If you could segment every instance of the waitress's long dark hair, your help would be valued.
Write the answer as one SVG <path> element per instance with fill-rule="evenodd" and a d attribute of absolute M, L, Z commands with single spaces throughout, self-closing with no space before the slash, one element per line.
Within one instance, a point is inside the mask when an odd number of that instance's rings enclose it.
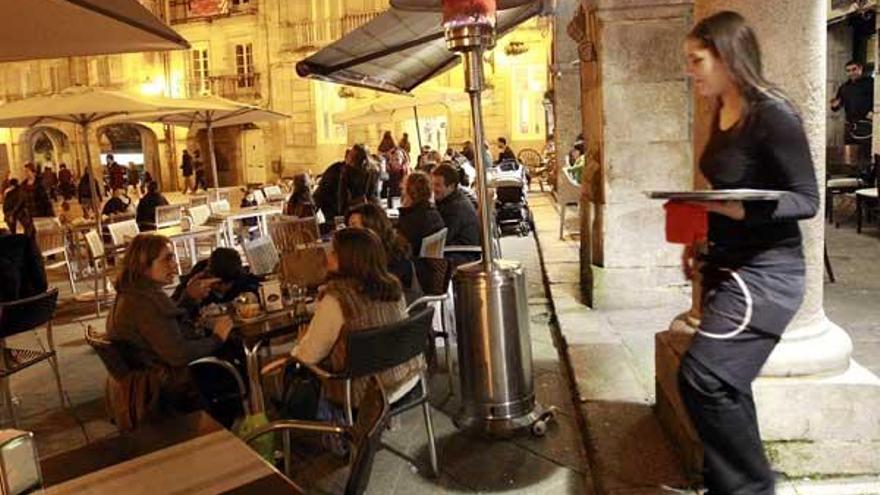
<path fill-rule="evenodd" d="M 797 114 L 797 109 L 785 94 L 774 84 L 764 77 L 760 45 L 755 34 L 742 15 L 732 11 L 722 11 L 703 19 L 694 26 L 687 37 L 698 42 L 717 58 L 723 62 L 743 96 L 745 103 L 739 125 L 745 122 L 753 106 L 757 103 L 768 98 L 784 102 Z M 716 107 L 716 118 L 720 106 Z"/>

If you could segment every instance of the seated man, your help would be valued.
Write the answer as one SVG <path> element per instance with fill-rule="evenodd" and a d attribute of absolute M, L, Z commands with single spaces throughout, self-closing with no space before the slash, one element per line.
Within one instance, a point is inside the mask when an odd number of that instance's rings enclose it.
<path fill-rule="evenodd" d="M 180 277 L 180 281 L 171 298 L 189 311 L 190 316 L 197 317 L 200 310 L 207 305 L 229 303 L 241 294 L 247 292 L 258 293 L 261 279 L 245 271 L 242 265 L 241 257 L 235 249 L 222 247 L 214 250 L 209 259 L 198 262 L 189 273 Z M 187 296 L 185 290 L 189 282 L 196 278 L 209 278 L 214 279 L 209 294 L 199 301 L 190 300 Z"/>
<path fill-rule="evenodd" d="M 124 189 L 114 189 L 112 197 L 104 204 L 101 215 L 108 216 L 125 213 L 128 213 L 132 202 L 131 199 L 126 196 Z"/>
<path fill-rule="evenodd" d="M 447 229 L 446 246 L 480 246 L 480 233 L 479 220 L 474 206 L 470 199 L 459 186 L 459 174 L 455 167 L 448 163 L 443 163 L 432 170 L 432 188 L 437 208 Z M 480 255 L 476 253 L 463 253 L 447 256 L 454 265 L 479 259 Z"/>

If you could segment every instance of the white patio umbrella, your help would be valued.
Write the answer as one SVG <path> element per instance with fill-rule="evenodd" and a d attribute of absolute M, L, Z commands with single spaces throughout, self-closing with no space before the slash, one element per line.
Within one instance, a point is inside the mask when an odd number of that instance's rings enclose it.
<path fill-rule="evenodd" d="M 83 136 L 87 136 L 88 128 L 95 122 L 133 112 L 150 112 L 185 109 L 189 107 L 179 105 L 180 100 L 167 98 L 147 97 L 125 92 L 105 90 L 91 87 L 72 87 L 54 95 L 28 98 L 5 104 L 0 106 L 0 128 L 24 128 L 44 123 L 59 122 L 75 124 L 81 128 Z M 87 169 L 92 179 L 90 184 L 99 232 L 101 228 L 100 201 L 94 184 L 95 174 L 92 163 L 88 138 L 84 142 Z"/>
<path fill-rule="evenodd" d="M 112 122 L 153 122 L 206 130 L 209 149 L 209 153 L 215 191 L 219 188 L 217 167 L 213 135 L 213 128 L 260 122 L 268 122 L 286 119 L 288 115 L 252 105 L 242 103 L 216 96 L 205 96 L 178 100 L 179 108 L 167 111 L 138 113 L 126 115 L 112 120 Z"/>
<path fill-rule="evenodd" d="M 403 112 L 412 112 L 416 123 L 417 138 L 419 147 L 421 148 L 421 141 L 419 119 L 419 108 L 432 108 L 443 107 L 448 111 L 467 111 L 469 107 L 469 98 L 466 92 L 441 87 L 421 90 L 417 90 L 412 95 L 383 95 L 366 104 L 335 113 L 333 117 L 334 123 L 351 125 L 378 124 L 391 122 Z"/>
<path fill-rule="evenodd" d="M 0 45 L 0 62 L 99 54 L 167 50 L 189 48 L 189 43 L 149 11 L 136 0 L 0 0 L 0 31 L 3 41 Z"/>

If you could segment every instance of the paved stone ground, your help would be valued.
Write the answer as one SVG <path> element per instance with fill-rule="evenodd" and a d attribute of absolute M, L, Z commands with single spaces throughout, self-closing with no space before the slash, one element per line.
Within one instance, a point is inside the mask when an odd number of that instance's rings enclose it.
<path fill-rule="evenodd" d="M 451 417 L 458 408 L 457 396 L 446 400 L 446 375 L 436 375 L 431 390 L 435 407 L 433 416 L 442 472 L 438 480 L 427 478 L 427 454 L 423 419 L 418 409 L 405 413 L 399 426 L 383 436 L 387 447 L 377 455 L 369 491 L 374 494 L 451 493 L 489 493 L 572 494 L 589 493 L 589 474 L 569 383 L 552 335 L 551 316 L 534 238 L 530 236 L 522 238 L 505 238 L 501 245 L 506 255 L 525 264 L 527 273 L 536 394 L 541 404 L 558 406 L 560 413 L 544 438 L 521 437 L 508 441 L 489 441 L 458 432 L 452 424 Z M 103 328 L 104 318 L 95 318 L 93 305 L 72 302 L 63 273 L 51 273 L 52 284 L 60 288 L 62 294 L 54 331 L 64 386 L 74 406 L 75 417 L 61 408 L 48 365 L 37 365 L 12 378 L 12 388 L 20 403 L 17 409 L 23 429 L 35 431 L 41 457 L 80 447 L 88 441 L 116 434 L 114 426 L 107 421 L 103 401 L 105 372 L 99 360 L 83 340 L 83 331 L 88 324 Z M 33 335 L 11 338 L 11 345 L 32 344 Z M 82 282 L 79 289 L 88 290 L 88 282 Z"/>
<path fill-rule="evenodd" d="M 554 306 L 581 399 L 586 428 L 585 435 L 593 482 L 598 494 L 638 494 L 669 493 L 663 486 L 684 487 L 689 484 L 674 451 L 653 413 L 654 393 L 654 333 L 665 330 L 676 315 L 690 307 L 689 291 L 683 289 L 680 304 L 674 307 L 645 310 L 592 311 L 579 301 L 576 277 L 578 246 L 576 217 L 570 220 L 564 241 L 558 238 L 558 212 L 549 195 L 533 194 L 530 200 L 537 224 L 537 231 Z M 880 228 L 868 227 L 861 236 L 856 235 L 850 219 L 838 229 L 829 226 L 827 243 L 838 283 L 825 285 L 825 309 L 829 317 L 848 331 L 854 340 L 854 358 L 876 373 L 880 370 L 880 306 L 877 299 L 880 287 L 880 267 L 876 262 L 880 246 Z M 778 485 L 778 494 L 880 494 L 880 478 L 825 480 L 785 480 Z"/>

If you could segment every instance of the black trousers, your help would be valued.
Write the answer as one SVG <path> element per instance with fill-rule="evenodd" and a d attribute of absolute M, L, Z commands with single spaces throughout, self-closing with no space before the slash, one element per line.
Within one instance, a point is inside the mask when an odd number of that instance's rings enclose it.
<path fill-rule="evenodd" d="M 775 493 L 775 479 L 764 452 L 759 432 L 754 401 L 752 396 L 725 382 L 689 354 L 685 354 L 679 373 L 679 385 L 682 398 L 704 446 L 704 482 L 709 495 L 771 495 Z"/>

